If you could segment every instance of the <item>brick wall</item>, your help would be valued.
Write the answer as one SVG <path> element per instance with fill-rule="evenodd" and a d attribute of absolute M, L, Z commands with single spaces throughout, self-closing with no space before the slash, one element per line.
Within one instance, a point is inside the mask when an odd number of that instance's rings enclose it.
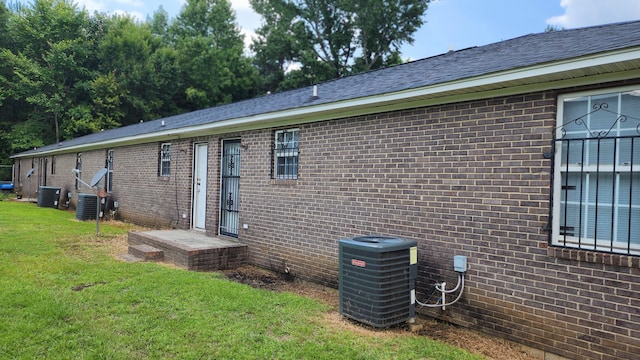
<path fill-rule="evenodd" d="M 190 225 L 191 211 L 191 206 L 193 139 L 166 141 L 171 143 L 171 150 L 170 177 L 159 176 L 159 157 L 161 142 L 127 146 L 114 149 L 113 197 L 118 200 L 120 216 L 125 219 L 149 226 L 188 229 Z"/>
<path fill-rule="evenodd" d="M 542 154 L 550 150 L 556 115 L 556 98 L 554 92 L 508 97 L 387 113 L 300 125 L 299 179 L 295 181 L 269 180 L 270 147 L 275 129 L 256 131 L 242 135 L 247 148 L 242 154 L 241 223 L 247 223 L 249 228 L 240 232 L 240 240 L 249 245 L 251 261 L 265 267 L 281 271 L 286 265 L 295 276 L 335 286 L 338 280 L 337 252 L 339 239 L 368 234 L 385 234 L 417 240 L 419 245 L 418 297 L 423 301 L 437 280 L 454 284 L 453 255 L 466 255 L 469 263 L 465 294 L 459 303 L 442 310 L 421 311 L 427 314 L 570 358 L 632 359 L 640 352 L 640 268 L 637 261 L 615 256 L 616 260 L 593 262 L 573 259 L 548 246 L 548 233 L 543 229 L 548 222 L 550 163 Z"/>
<path fill-rule="evenodd" d="M 208 139 L 171 140 L 171 173 L 170 177 L 159 177 L 158 172 L 158 165 L 160 146 L 162 142 L 158 142 L 113 148 L 113 192 L 107 195 L 118 202 L 117 217 L 146 226 L 159 227 L 189 228 L 191 213 L 192 157 L 194 141 L 204 141 Z M 79 193 L 95 194 L 95 190 L 82 185 L 77 190 L 71 170 L 76 167 L 77 153 L 56 154 L 56 174 L 51 174 L 49 165 L 46 186 L 61 187 L 64 193 L 70 191 L 72 195 L 70 205 L 71 209 L 75 209 Z M 107 148 L 82 152 L 82 172 L 81 179 L 88 184 L 97 172 L 106 166 Z M 37 166 L 41 158 L 34 158 L 35 170 L 33 175 L 32 198 L 37 198 L 38 180 L 43 170 Z M 31 167 L 31 158 L 20 160 L 22 178 Z M 23 193 L 26 198 L 28 184 L 23 179 Z M 98 186 L 103 189 L 105 185 L 104 178 Z M 51 156 L 47 156 L 48 162 L 51 163 Z"/>
<path fill-rule="evenodd" d="M 400 236 L 416 240 L 419 245 L 418 297 L 424 301 L 437 280 L 454 284 L 453 255 L 467 255 L 469 265 L 464 296 L 460 302 L 443 310 L 420 310 L 432 316 L 513 340 L 548 352 L 575 359 L 634 359 L 640 351 L 640 262 L 637 257 L 606 255 L 548 247 L 548 234 L 543 230 L 548 222 L 550 163 L 542 154 L 550 150 L 556 115 L 556 94 L 540 93 L 362 116 L 300 125 L 299 180 L 270 180 L 271 149 L 275 128 L 241 133 L 172 141 L 172 174 L 168 179 L 157 177 L 160 142 L 114 148 L 114 196 L 119 200 L 121 218 L 148 225 L 190 228 L 193 143 L 208 142 L 208 175 L 207 234 L 218 234 L 221 139 L 242 137 L 239 241 L 248 245 L 250 262 L 279 272 L 289 268 L 290 275 L 333 286 L 338 286 L 338 239 L 369 234 Z M 69 171 L 75 164 L 75 154 L 58 155 L 58 175 L 50 178 L 49 186 L 73 186 Z M 83 172 L 90 176 L 105 165 L 106 150 L 84 152 Z M 30 158 L 21 162 L 22 177 L 30 166 Z"/>
<path fill-rule="evenodd" d="M 64 195 L 69 191 L 74 191 L 75 183 L 71 170 L 76 166 L 76 153 L 56 155 L 55 166 L 55 172 L 52 172 L 53 156 L 20 159 L 16 159 L 14 170 L 16 192 L 19 192 L 26 199 L 29 195 L 35 202 L 38 192 L 40 186 L 60 187 Z M 32 167 L 32 163 L 34 170 L 30 178 L 26 178 L 27 174 Z M 44 168 L 45 158 L 47 163 L 46 169 Z"/>

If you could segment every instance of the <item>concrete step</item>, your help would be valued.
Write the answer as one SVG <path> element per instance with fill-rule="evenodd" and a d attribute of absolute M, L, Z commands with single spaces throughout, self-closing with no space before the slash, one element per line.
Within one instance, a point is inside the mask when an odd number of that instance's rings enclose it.
<path fill-rule="evenodd" d="M 164 251 L 149 245 L 142 244 L 138 245 L 129 245 L 128 250 L 129 254 L 142 259 L 145 261 L 161 261 L 164 257 Z"/>
<path fill-rule="evenodd" d="M 163 261 L 174 264 L 179 267 L 195 271 L 210 271 L 230 269 L 238 267 L 247 262 L 248 256 L 248 246 L 234 241 L 207 236 L 203 233 L 181 230 L 156 230 L 152 231 L 130 231 L 128 235 L 128 242 L 129 246 L 145 245 L 157 248 L 164 252 Z"/>

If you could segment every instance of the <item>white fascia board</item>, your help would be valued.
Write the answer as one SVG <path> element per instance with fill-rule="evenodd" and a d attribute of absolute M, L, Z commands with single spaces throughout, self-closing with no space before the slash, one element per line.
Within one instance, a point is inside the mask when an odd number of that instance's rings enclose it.
<path fill-rule="evenodd" d="M 634 48 L 592 55 L 517 69 L 487 74 L 419 88 L 324 104 L 261 114 L 253 116 L 217 121 L 201 125 L 162 131 L 81 145 L 68 147 L 30 155 L 35 157 L 44 155 L 119 146 L 157 141 L 165 141 L 196 136 L 211 135 L 234 131 L 248 130 L 285 123 L 290 119 L 294 119 L 298 123 L 303 123 L 331 119 L 335 113 L 341 117 L 383 111 L 390 106 L 395 109 L 403 109 L 402 102 L 411 107 L 422 98 L 438 98 L 439 94 L 445 95 L 470 89 L 496 86 L 494 90 L 499 89 L 497 85 L 531 79 L 533 84 L 540 84 L 532 79 L 584 69 L 635 60 L 640 60 L 640 48 Z M 550 87 L 543 84 L 540 89 Z M 602 80 L 602 75 L 594 77 Z M 534 88 L 528 88 L 530 92 Z M 523 89 L 522 85 L 517 87 Z"/>

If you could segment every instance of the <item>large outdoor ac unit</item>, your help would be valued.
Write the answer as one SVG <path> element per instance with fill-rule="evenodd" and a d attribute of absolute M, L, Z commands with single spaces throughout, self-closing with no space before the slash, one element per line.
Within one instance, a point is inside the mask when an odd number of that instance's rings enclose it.
<path fill-rule="evenodd" d="M 78 194 L 78 202 L 76 212 L 76 219 L 81 220 L 91 220 L 96 219 L 97 213 L 97 203 L 98 199 L 96 195 L 90 194 Z"/>
<path fill-rule="evenodd" d="M 58 208 L 58 205 L 60 196 L 61 188 L 54 187 L 40 186 L 39 189 L 37 201 L 37 206 L 40 207 Z"/>
<path fill-rule="evenodd" d="M 417 274 L 417 246 L 415 241 L 406 239 L 384 236 L 365 236 L 339 240 L 339 308 L 342 315 L 353 320 L 379 328 L 387 327 L 411 320 L 415 315 L 415 281 Z"/>

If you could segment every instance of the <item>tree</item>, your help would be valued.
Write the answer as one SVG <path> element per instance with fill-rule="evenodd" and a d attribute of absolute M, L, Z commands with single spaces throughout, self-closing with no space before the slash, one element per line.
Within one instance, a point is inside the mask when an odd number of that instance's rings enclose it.
<path fill-rule="evenodd" d="M 10 36 L 8 32 L 9 27 L 8 25 L 10 17 L 10 13 L 6 6 L 3 0 L 0 4 L 0 48 L 5 48 L 9 43 Z"/>
<path fill-rule="evenodd" d="M 112 72 L 105 75 L 99 75 L 89 83 L 88 91 L 92 102 L 76 104 L 68 113 L 69 119 L 65 128 L 65 134 L 70 137 L 73 137 L 98 132 L 102 130 L 111 129 L 120 126 L 125 114 L 123 107 L 121 106 L 124 95 L 116 78 L 115 74 Z"/>
<path fill-rule="evenodd" d="M 112 119 L 103 125 L 111 125 L 106 128 L 134 123 L 158 117 L 158 110 L 161 106 L 158 93 L 162 90 L 157 85 L 158 76 L 151 59 L 158 46 L 149 26 L 140 26 L 130 16 L 115 15 L 106 20 L 107 31 L 98 46 L 99 70 L 99 76 L 95 78 L 91 84 L 92 104 L 101 108 L 93 110 L 103 112 L 103 120 Z M 119 106 L 103 107 L 108 103 Z M 110 100 L 99 98 L 106 95 Z M 103 111 L 110 111 L 109 115 Z"/>
<path fill-rule="evenodd" d="M 168 35 L 169 23 L 169 16 L 165 9 L 160 5 L 158 9 L 154 13 L 152 17 L 147 17 L 146 23 L 150 26 L 151 33 L 155 36 L 165 39 Z"/>
<path fill-rule="evenodd" d="M 356 72 L 365 71 L 401 63 L 400 47 L 406 43 L 411 45 L 414 40 L 413 34 L 423 25 L 423 17 L 427 10 L 429 1 L 403 0 L 382 1 L 358 0 L 347 1 L 352 11 L 357 14 L 355 20 L 356 26 L 359 30 L 357 42 L 361 51 L 354 64 Z"/>
<path fill-rule="evenodd" d="M 69 0 L 35 0 L 27 5 L 16 4 L 8 7 L 0 2 L 0 158 L 20 151 L 111 128 L 248 98 L 254 95 L 257 73 L 244 52 L 244 44 L 228 0 L 189 0 L 176 20 L 170 20 L 162 7 L 145 24 L 126 16 L 112 16 L 80 10 Z"/>
<path fill-rule="evenodd" d="M 301 61 L 299 55 L 302 51 L 300 45 L 307 42 L 300 42 L 296 39 L 305 35 L 304 23 L 294 21 L 297 16 L 296 6 L 285 1 L 252 0 L 251 5 L 255 11 L 263 16 L 263 25 L 256 30 L 257 37 L 250 46 L 254 54 L 253 62 L 260 72 L 260 91 L 263 92 L 278 90 L 285 79 L 285 74 Z"/>
<path fill-rule="evenodd" d="M 230 4 L 227 0 L 188 0 L 182 11 L 172 25 L 170 31 L 175 42 L 175 47 L 177 51 L 177 62 L 183 82 L 183 101 L 184 107 L 190 110 L 194 110 L 225 103 L 250 97 L 253 93 L 255 74 L 250 62 L 243 54 L 244 45 L 243 38 L 235 22 L 235 17 Z"/>
<path fill-rule="evenodd" d="M 560 27 L 556 25 L 547 25 L 544 31 L 545 32 L 551 32 L 564 30 L 564 27 Z"/>
<path fill-rule="evenodd" d="M 8 30 L 13 36 L 9 45 L 0 55 L 6 67 L 2 70 L 3 75 L 0 79 L 0 85 L 5 95 L 5 102 L 9 98 L 12 102 L 8 107 L 27 106 L 21 112 L 23 122 L 43 122 L 49 125 L 49 130 L 44 132 L 39 139 L 46 143 L 61 141 L 61 128 L 66 113 L 73 103 L 77 86 L 90 77 L 85 64 L 90 57 L 87 50 L 91 48 L 87 41 L 86 32 L 88 21 L 86 13 L 78 11 L 75 5 L 63 0 L 36 0 L 31 7 L 20 7 L 14 16 Z M 31 126 L 30 128 L 43 128 Z"/>
<path fill-rule="evenodd" d="M 258 39 L 253 42 L 252 49 L 255 53 L 255 65 L 259 68 L 261 77 L 266 78 L 268 90 L 274 90 L 310 84 L 355 73 L 400 63 L 400 48 L 404 43 L 413 43 L 413 35 L 421 25 L 430 0 L 249 0 L 253 9 L 263 17 L 263 24 L 257 31 Z M 289 70 L 290 63 L 298 63 L 299 69 Z M 275 81 L 281 78 L 277 89 L 273 88 Z"/>

